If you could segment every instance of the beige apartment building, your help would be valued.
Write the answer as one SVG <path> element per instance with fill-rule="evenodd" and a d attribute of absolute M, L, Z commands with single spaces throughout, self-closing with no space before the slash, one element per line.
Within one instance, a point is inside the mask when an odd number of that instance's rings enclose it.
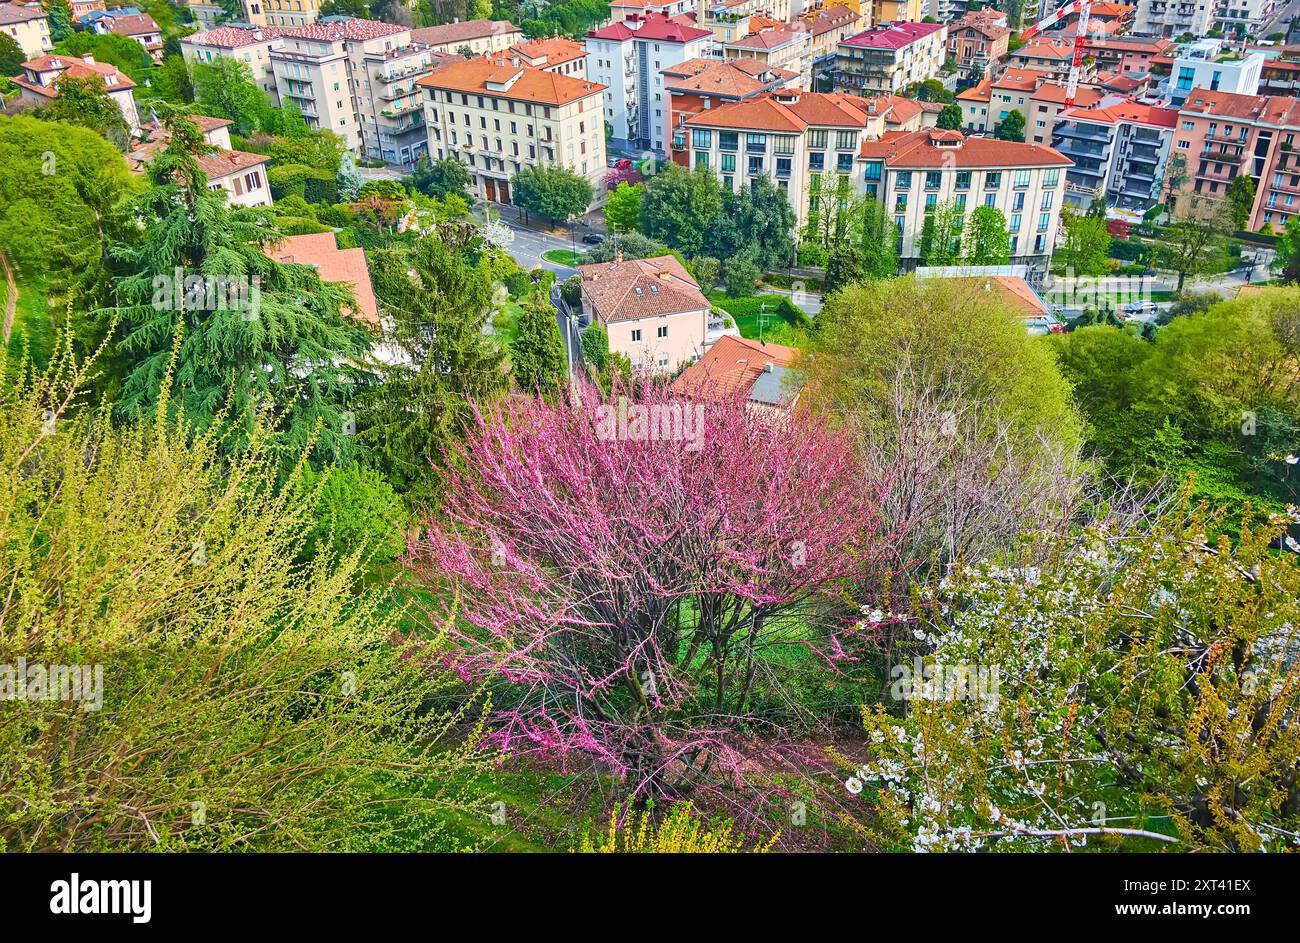
<path fill-rule="evenodd" d="M 525 166 L 561 166 L 587 178 L 597 190 L 606 167 L 606 159 L 602 102 L 603 85 L 529 66 L 517 57 L 487 56 L 450 63 L 416 80 L 425 92 L 424 106 L 430 156 L 436 159 L 455 157 L 469 166 L 476 194 L 492 202 L 511 204 L 511 179 Z"/>
<path fill-rule="evenodd" d="M 318 21 L 322 0 L 243 0 L 244 18 L 247 23 L 256 26 L 289 27 L 300 27 L 309 25 Z"/>
<path fill-rule="evenodd" d="M 723 60 L 747 59 L 759 62 L 766 68 L 787 70 L 800 76 L 799 84 L 806 89 L 811 84 L 812 38 L 810 30 L 804 29 L 799 25 L 763 29 L 722 45 Z"/>
<path fill-rule="evenodd" d="M 371 20 L 330 18 L 325 22 L 276 31 L 278 42 L 269 51 L 279 99 L 300 109 L 309 126 L 329 129 L 342 136 L 349 150 L 362 156 L 411 167 L 428 148 L 420 97 L 413 80 L 433 69 L 436 57 L 428 46 L 412 41 L 409 28 Z"/>
<path fill-rule="evenodd" d="M 181 54 L 186 61 L 206 63 L 222 56 L 244 62 L 250 69 L 258 85 L 268 96 L 273 104 L 279 105 L 279 97 L 271 57 L 271 50 L 283 44 L 275 30 L 259 28 L 248 29 L 230 26 L 225 26 L 188 35 L 180 40 Z"/>
<path fill-rule="evenodd" d="M 909 22 L 897 22 L 864 31 L 839 41 L 832 79 L 835 90 L 867 95 L 878 94 L 895 94 L 913 83 L 936 77 L 945 63 L 947 31 L 946 25 Z"/>
<path fill-rule="evenodd" d="M 50 36 L 47 15 L 41 7 L 19 6 L 15 4 L 0 4 L 0 32 L 8 35 L 15 40 L 25 56 L 34 59 L 52 50 L 53 46 Z"/>
<path fill-rule="evenodd" d="M 411 30 L 413 40 L 426 45 L 436 52 L 454 54 L 460 53 L 467 49 L 470 55 L 475 56 L 505 51 L 512 46 L 526 41 L 522 31 L 510 22 L 485 19 L 480 19 Z"/>

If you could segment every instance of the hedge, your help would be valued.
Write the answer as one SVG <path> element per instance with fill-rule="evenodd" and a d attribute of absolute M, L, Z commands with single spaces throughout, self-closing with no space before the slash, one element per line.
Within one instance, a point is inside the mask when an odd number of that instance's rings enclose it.
<path fill-rule="evenodd" d="M 338 199 L 336 175 L 301 163 L 273 166 L 268 173 L 268 181 L 271 187 L 273 196 L 277 200 L 287 196 L 296 195 L 313 204 L 334 204 Z"/>

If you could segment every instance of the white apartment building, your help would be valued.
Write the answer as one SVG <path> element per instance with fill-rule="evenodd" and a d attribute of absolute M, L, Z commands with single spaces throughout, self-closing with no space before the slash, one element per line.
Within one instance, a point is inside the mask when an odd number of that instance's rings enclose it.
<path fill-rule="evenodd" d="M 811 88 L 813 49 L 812 29 L 802 21 L 788 27 L 767 28 L 736 39 L 722 45 L 723 60 L 742 59 L 753 59 L 767 67 L 787 70 L 800 75 L 799 85 L 807 90 Z"/>
<path fill-rule="evenodd" d="M 139 128 L 139 117 L 133 95 L 135 83 L 114 65 L 97 62 L 88 54 L 82 57 L 55 55 L 45 55 L 22 63 L 23 74 L 12 78 L 12 82 L 19 88 L 19 103 L 28 106 L 47 105 L 58 96 L 57 81 L 65 75 L 81 78 L 96 77 L 103 81 L 107 94 L 120 108 L 131 132 Z"/>
<path fill-rule="evenodd" d="M 1224 39 L 1207 37 L 1189 45 L 1180 50 L 1171 67 L 1168 93 L 1172 103 L 1177 106 L 1185 102 L 1194 88 L 1252 96 L 1258 93 L 1265 61 L 1264 53 L 1255 52 L 1243 55 L 1230 48 Z"/>
<path fill-rule="evenodd" d="M 1214 24 L 1228 36 L 1237 35 L 1243 37 L 1250 34 L 1263 25 L 1264 21 L 1270 18 L 1278 5 L 1276 0 L 1218 0 L 1214 12 Z"/>
<path fill-rule="evenodd" d="M 1132 30 L 1133 34 L 1172 37 L 1176 38 L 1188 33 L 1199 37 L 1205 35 L 1211 27 L 1217 5 L 1216 0 L 1135 0 L 1137 9 Z"/>
<path fill-rule="evenodd" d="M 913 83 L 936 77 L 946 59 L 947 25 L 940 23 L 934 24 L 898 22 L 869 29 L 839 42 L 833 75 L 834 89 L 863 95 L 894 94 Z"/>
<path fill-rule="evenodd" d="M 1167 166 L 1178 117 L 1177 110 L 1137 102 L 1111 95 L 1093 107 L 1075 107 L 1064 110 L 1054 129 L 1053 146 L 1073 162 L 1068 174 L 1066 199 L 1073 205 L 1086 208 L 1096 196 L 1104 195 L 1111 207 L 1142 213 L 1161 201 Z"/>
<path fill-rule="evenodd" d="M 652 150 L 657 154 L 665 154 L 668 143 L 663 134 L 671 108 L 670 96 L 664 87 L 663 69 L 693 59 L 712 55 L 713 32 L 683 24 L 656 12 L 642 14 L 631 12 L 619 21 L 588 33 L 585 38 L 588 78 L 604 87 L 602 120 L 612 126 L 611 142 L 616 148 L 630 150 Z"/>
<path fill-rule="evenodd" d="M 561 166 L 585 177 L 598 189 L 606 164 L 601 84 L 536 68 L 513 56 L 486 56 L 447 64 L 415 81 L 423 90 L 429 153 L 435 160 L 453 156 L 466 164 L 472 175 L 475 194 L 491 202 L 510 204 L 512 179 L 525 166 Z"/>
<path fill-rule="evenodd" d="M 362 156 L 411 167 L 428 148 L 422 103 L 413 80 L 433 69 L 436 56 L 425 44 L 412 42 L 410 29 L 377 21 L 329 16 L 315 24 L 276 31 L 279 43 L 271 48 L 270 57 L 279 99 L 300 109 L 309 126 L 329 129 L 342 136 L 349 150 Z"/>
<path fill-rule="evenodd" d="M 50 36 L 46 13 L 41 7 L 35 6 L 30 7 L 13 4 L 0 4 L 0 32 L 8 35 L 15 40 L 25 56 L 34 59 L 52 50 L 53 46 Z"/>
<path fill-rule="evenodd" d="M 1057 236 L 1069 159 L 1049 147 L 977 137 L 968 138 L 959 132 L 930 129 L 863 144 L 858 174 L 864 190 L 878 200 L 890 211 L 901 235 L 899 258 L 903 271 L 914 269 L 920 260 L 920 240 L 926 217 L 942 204 L 955 204 L 965 220 L 977 208 L 985 205 L 1002 211 L 1010 237 L 1010 265 L 1026 265 L 1030 284 L 1040 284 L 1047 271 Z"/>
<path fill-rule="evenodd" d="M 271 57 L 271 50 L 283 44 L 275 30 L 256 27 L 251 29 L 229 26 L 224 26 L 183 37 L 180 41 L 182 56 L 186 61 L 207 63 L 220 56 L 235 59 L 248 65 L 257 83 L 275 105 L 280 103 Z"/>

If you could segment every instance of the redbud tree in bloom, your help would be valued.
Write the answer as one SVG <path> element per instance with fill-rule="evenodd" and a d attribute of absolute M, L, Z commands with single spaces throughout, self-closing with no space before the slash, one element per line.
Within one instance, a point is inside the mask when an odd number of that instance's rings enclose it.
<path fill-rule="evenodd" d="M 446 603 L 455 649 L 453 665 L 464 677 L 505 679 L 496 737 L 505 749 L 569 758 L 589 756 L 643 793 L 674 791 L 722 774 L 738 776 L 728 737 L 747 716 L 757 684 L 769 684 L 778 664 L 764 657 L 775 646 L 811 646 L 832 666 L 853 647 L 841 637 L 837 590 L 884 582 L 890 541 L 879 525 L 880 484 L 863 479 L 850 441 L 812 415 L 753 410 L 743 399 L 693 401 L 646 383 L 611 402 L 589 387 L 567 404 L 522 397 L 508 398 L 493 415 L 482 415 L 454 465 L 443 507 L 409 551 L 410 562 Z"/>

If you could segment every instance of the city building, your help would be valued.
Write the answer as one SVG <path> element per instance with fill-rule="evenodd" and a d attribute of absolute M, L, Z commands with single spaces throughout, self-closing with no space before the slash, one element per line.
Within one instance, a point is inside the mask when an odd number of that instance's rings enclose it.
<path fill-rule="evenodd" d="M 997 80 L 986 79 L 960 93 L 955 97 L 963 112 L 963 127 L 968 133 L 993 132 L 1012 110 L 1019 110 L 1029 126 L 1029 99 L 1038 88 L 1050 80 L 1052 74 L 1044 71 L 1009 67 Z"/>
<path fill-rule="evenodd" d="M 947 28 L 945 24 L 896 22 L 859 33 L 840 42 L 833 77 L 835 90 L 867 95 L 896 93 L 913 83 L 937 76 L 945 61 Z"/>
<path fill-rule="evenodd" d="M 244 20 L 252 26 L 290 27 L 294 28 L 308 26 L 318 21 L 322 0 L 243 0 Z M 219 5 L 217 9 L 225 14 Z"/>
<path fill-rule="evenodd" d="M 127 37 L 135 40 L 141 44 L 155 62 L 162 61 L 163 42 L 160 27 L 149 14 L 114 10 L 94 19 L 91 26 L 94 32 L 103 34 L 110 33 Z"/>
<path fill-rule="evenodd" d="M 1053 80 L 1063 82 L 1067 80 L 1072 65 L 1074 50 L 1074 38 L 1063 38 L 1039 36 L 1031 40 L 1009 56 L 1009 64 L 1013 67 L 1047 72 Z M 1088 82 L 1096 75 L 1095 62 L 1085 59 L 1080 68 L 1080 82 Z"/>
<path fill-rule="evenodd" d="M 411 30 L 411 40 L 424 44 L 435 52 L 472 55 L 476 56 L 503 51 L 526 40 L 522 31 L 508 21 L 481 19 Z"/>
<path fill-rule="evenodd" d="M 865 24 L 863 15 L 850 7 L 834 2 L 828 5 L 805 13 L 793 24 L 794 28 L 807 30 L 811 39 L 807 55 L 810 66 L 809 70 L 812 75 L 833 67 L 839 44 L 842 40 L 860 31 Z"/>
<path fill-rule="evenodd" d="M 190 63 L 201 62 L 206 63 L 223 56 L 244 62 L 251 70 L 255 80 L 274 104 L 280 103 L 270 50 L 282 45 L 278 31 L 272 28 L 223 26 L 182 37 L 180 43 L 182 57 Z"/>
<path fill-rule="evenodd" d="M 206 142 L 216 149 L 210 153 L 196 156 L 196 160 L 206 176 L 209 189 L 222 189 L 226 191 L 229 204 L 237 206 L 270 206 L 273 202 L 266 173 L 270 158 L 262 155 L 232 150 L 228 128 L 231 121 L 193 114 L 190 119 L 198 126 Z M 165 129 L 154 124 L 145 129 L 148 140 L 127 154 L 128 165 L 133 172 L 142 173 L 149 162 L 167 146 L 171 134 Z"/>
<path fill-rule="evenodd" d="M 1007 56 L 1012 30 L 1008 27 L 1005 13 L 989 8 L 965 13 L 961 18 L 948 24 L 947 39 L 949 58 L 955 61 L 963 77 L 969 81 L 978 81 L 989 77 L 999 62 Z"/>
<path fill-rule="evenodd" d="M 1214 25 L 1227 36 L 1245 37 L 1257 31 L 1274 13 L 1278 5 L 1276 0 L 1218 0 L 1213 12 Z"/>
<path fill-rule="evenodd" d="M 1108 98 L 1094 106 L 1065 109 L 1054 129 L 1053 146 L 1075 164 L 1068 172 L 1066 199 L 1073 206 L 1088 207 L 1097 196 L 1104 196 L 1110 208 L 1140 214 L 1160 202 L 1178 115 L 1177 111 L 1122 99 Z"/>
<path fill-rule="evenodd" d="M 711 305 L 695 281 L 672 255 L 653 258 L 583 265 L 579 266 L 583 313 L 604 327 L 608 335 L 610 352 L 626 355 L 636 371 L 672 372 L 704 355 Z"/>
<path fill-rule="evenodd" d="M 788 26 L 769 27 L 721 45 L 724 60 L 743 58 L 756 60 L 768 67 L 791 71 L 801 76 L 800 85 L 807 89 L 811 84 L 812 42 L 810 31 L 798 27 L 801 23 Z"/>
<path fill-rule="evenodd" d="M 795 406 L 804 385 L 804 376 L 792 368 L 799 354 L 798 349 L 727 334 L 711 344 L 701 358 L 689 366 L 672 384 L 673 389 L 685 395 L 704 398 L 744 396 L 751 409 L 790 409 Z"/>
<path fill-rule="evenodd" d="M 70 5 L 74 20 L 81 22 L 83 18 L 94 12 L 102 12 L 106 10 L 104 0 L 70 0 Z"/>
<path fill-rule="evenodd" d="M 1194 89 L 1206 89 L 1212 91 L 1223 91 L 1244 95 L 1255 95 L 1259 90 L 1265 59 L 1264 54 L 1256 52 L 1244 55 L 1228 47 L 1224 40 L 1216 38 L 1203 38 L 1182 48 L 1173 59 L 1168 93 L 1172 103 L 1176 106 L 1184 102 Z"/>
<path fill-rule="evenodd" d="M 1138 74 L 1151 72 L 1151 59 L 1168 53 L 1175 44 L 1172 39 L 1144 36 L 1126 35 L 1122 36 L 1088 37 L 1085 41 L 1089 56 L 1095 57 L 1098 71 L 1126 74 L 1131 73 Z"/>
<path fill-rule="evenodd" d="M 689 146 L 685 122 L 691 116 L 722 105 L 743 100 L 783 88 L 798 88 L 800 76 L 792 71 L 769 68 L 753 59 L 733 59 L 725 61 L 713 58 L 700 58 L 663 68 L 664 87 L 670 103 L 668 128 L 664 139 L 670 141 L 670 156 L 673 161 L 683 166 L 689 166 Z"/>
<path fill-rule="evenodd" d="M 188 8 L 201 29 L 215 28 L 221 20 L 229 18 L 227 12 L 219 0 L 179 0 L 183 5 Z"/>
<path fill-rule="evenodd" d="M 586 77 L 586 50 L 583 44 L 566 38 L 557 37 L 523 42 L 510 47 L 507 54 L 516 55 L 527 65 L 547 71 L 582 79 Z"/>
<path fill-rule="evenodd" d="M 1188 34 L 1195 36 L 1204 36 L 1210 29 L 1217 4 L 1216 0 L 1135 0 L 1137 10 L 1132 29 L 1134 33 L 1150 36 L 1179 37 Z"/>
<path fill-rule="evenodd" d="M 1066 88 L 1059 83 L 1045 82 L 1040 85 L 1030 97 L 1027 108 L 1026 131 L 1025 140 L 1030 143 L 1052 145 L 1057 123 L 1065 107 Z M 1098 104 L 1108 95 L 1105 87 L 1080 86 L 1076 91 L 1074 107 L 1089 108 Z"/>
<path fill-rule="evenodd" d="M 861 170 L 853 176 L 866 182 L 867 192 L 882 202 L 892 214 L 901 236 L 899 253 L 900 267 L 907 272 L 919 265 L 921 235 L 926 217 L 942 204 L 955 205 L 964 219 L 979 206 L 993 207 L 1004 213 L 1010 237 L 1010 265 L 1024 265 L 1030 285 L 1039 285 L 1047 272 L 1056 239 L 1070 159 L 1046 146 L 966 136 L 959 132 L 933 129 L 896 135 L 863 143 L 859 158 Z"/>
<path fill-rule="evenodd" d="M 279 100 L 297 107 L 310 127 L 326 128 L 339 134 L 353 153 L 409 168 L 429 148 L 422 101 L 414 80 L 433 69 L 438 58 L 427 45 L 412 41 L 409 28 L 376 21 L 345 17 L 327 17 L 312 25 L 276 30 L 279 42 L 269 49 Z"/>
<path fill-rule="evenodd" d="M 22 63 L 23 74 L 10 79 L 19 88 L 19 102 L 26 106 L 44 105 L 58 97 L 57 81 L 66 75 L 79 78 L 96 77 L 103 81 L 107 94 L 120 108 L 132 133 L 140 126 L 132 90 L 136 84 L 113 64 L 97 63 L 89 53 L 82 57 L 55 55 L 42 56 Z"/>
<path fill-rule="evenodd" d="M 34 59 L 52 50 L 53 46 L 50 35 L 48 22 L 45 11 L 39 6 L 22 6 L 15 4 L 0 4 L 0 31 L 14 39 L 24 55 Z"/>
<path fill-rule="evenodd" d="M 525 166 L 560 166 L 586 177 L 597 190 L 606 167 L 604 124 L 602 117 L 603 84 L 538 69 L 517 59 L 493 56 L 449 63 L 415 80 L 425 93 L 425 111 L 429 150 L 434 158 L 455 157 L 468 165 L 475 194 L 489 201 L 510 204 L 512 178 Z"/>
<path fill-rule="evenodd" d="M 869 134 L 870 107 L 867 99 L 838 93 L 814 93 L 785 89 L 691 115 L 684 124 L 690 135 L 691 166 L 712 168 L 727 189 L 737 190 L 758 175 L 767 175 L 786 194 L 801 229 L 818 206 L 821 190 L 833 188 L 841 176 L 859 180 L 855 170 L 859 150 Z"/>
<path fill-rule="evenodd" d="M 1211 207 L 1220 204 L 1231 181 L 1244 173 L 1253 179 L 1257 190 L 1248 228 L 1255 231 L 1267 225 L 1279 231 L 1300 209 L 1300 101 L 1292 97 L 1239 95 L 1227 92 L 1196 89 L 1180 109 L 1167 190 L 1175 213 L 1196 212 L 1198 202 Z"/>
<path fill-rule="evenodd" d="M 871 11 L 870 24 L 877 26 L 893 23 L 918 23 L 928 16 L 930 0 L 862 0 L 864 17 L 869 6 Z"/>
<path fill-rule="evenodd" d="M 668 141 L 663 136 L 671 110 L 668 93 L 664 87 L 663 69 L 712 54 L 713 31 L 683 24 L 655 11 L 643 14 L 629 12 L 622 20 L 586 33 L 587 77 L 604 87 L 603 118 L 612 127 L 611 142 L 617 150 L 665 152 Z"/>

